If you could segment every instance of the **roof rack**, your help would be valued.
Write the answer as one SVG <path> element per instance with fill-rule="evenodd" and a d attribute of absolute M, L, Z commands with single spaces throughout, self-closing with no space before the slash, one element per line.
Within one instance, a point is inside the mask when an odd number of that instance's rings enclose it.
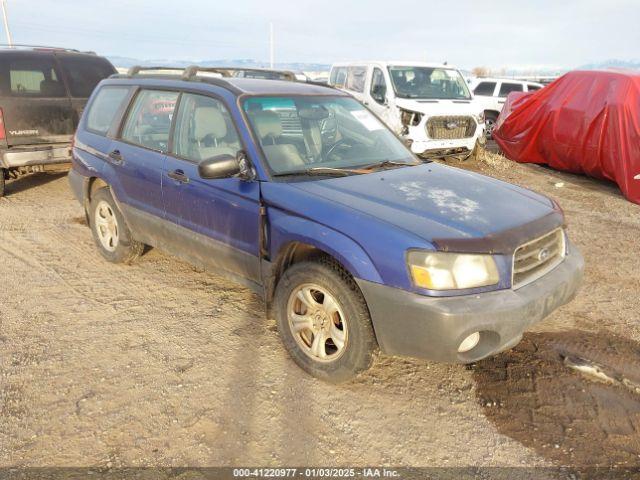
<path fill-rule="evenodd" d="M 180 74 L 183 80 L 189 80 L 195 77 L 200 72 L 204 72 L 217 73 L 224 77 L 230 77 L 231 73 L 230 69 L 224 68 L 212 68 L 200 67 L 196 65 L 192 65 L 187 67 L 159 66 L 143 66 L 137 65 L 129 68 L 127 72 L 126 76 L 131 77 L 138 75 L 142 72 L 165 71 L 174 71 L 178 74 Z"/>
<path fill-rule="evenodd" d="M 0 44 L 0 47 L 4 48 L 15 49 L 21 49 L 48 50 L 63 51 L 77 53 L 83 53 L 96 55 L 96 53 L 92 51 L 81 51 L 77 49 L 62 47 L 50 46 L 42 45 L 20 44 Z"/>

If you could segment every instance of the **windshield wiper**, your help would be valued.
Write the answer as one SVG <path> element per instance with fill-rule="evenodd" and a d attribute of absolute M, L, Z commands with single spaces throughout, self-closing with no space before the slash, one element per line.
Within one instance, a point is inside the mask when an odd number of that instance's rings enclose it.
<path fill-rule="evenodd" d="M 365 170 L 370 170 L 376 168 L 380 168 L 400 166 L 415 166 L 420 164 L 423 162 L 419 161 L 414 162 L 404 161 L 384 160 L 379 162 L 374 163 L 360 167 L 360 169 Z"/>
<path fill-rule="evenodd" d="M 324 167 L 313 167 L 308 169 L 290 171 L 279 173 L 274 174 L 273 177 L 292 176 L 312 176 L 316 175 L 323 176 L 347 176 L 353 174 L 359 174 L 364 173 L 359 170 L 338 168 Z"/>

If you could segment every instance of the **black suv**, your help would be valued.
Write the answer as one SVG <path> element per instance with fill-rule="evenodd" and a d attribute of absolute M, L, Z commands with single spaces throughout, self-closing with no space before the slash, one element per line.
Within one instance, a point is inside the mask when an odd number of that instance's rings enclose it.
<path fill-rule="evenodd" d="M 98 82 L 116 72 L 112 64 L 106 59 L 89 52 L 85 53 L 73 50 L 43 47 L 33 47 L 0 48 L 0 197 L 4 195 L 5 180 L 22 174 L 68 168 L 70 160 L 70 145 L 81 114 L 89 96 Z"/>

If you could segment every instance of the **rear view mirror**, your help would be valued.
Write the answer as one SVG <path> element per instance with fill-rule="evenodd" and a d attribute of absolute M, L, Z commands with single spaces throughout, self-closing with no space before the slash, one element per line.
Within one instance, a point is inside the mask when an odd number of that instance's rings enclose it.
<path fill-rule="evenodd" d="M 302 108 L 298 110 L 298 115 L 300 119 L 306 120 L 317 121 L 325 119 L 329 116 L 329 111 L 322 107 L 310 107 L 308 108 Z"/>
<path fill-rule="evenodd" d="M 201 178 L 206 179 L 215 179 L 231 177 L 240 173 L 241 169 L 239 161 L 235 156 L 227 154 L 221 154 L 201 161 L 198 166 L 198 171 Z"/>

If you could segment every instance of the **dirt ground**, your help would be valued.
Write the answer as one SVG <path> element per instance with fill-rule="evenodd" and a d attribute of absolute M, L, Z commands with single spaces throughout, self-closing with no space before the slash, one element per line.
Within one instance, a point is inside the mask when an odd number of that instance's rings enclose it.
<path fill-rule="evenodd" d="M 626 201 L 614 185 L 539 167 L 514 164 L 492 155 L 478 161 L 455 163 L 548 194 L 559 201 L 567 215 L 570 236 L 587 259 L 585 284 L 577 299 L 535 327 L 515 349 L 472 366 L 446 365 L 411 359 L 379 356 L 372 370 L 351 384 L 332 386 L 308 377 L 290 360 L 281 345 L 273 323 L 264 319 L 262 300 L 248 290 L 152 249 L 132 266 L 110 265 L 99 256 L 64 175 L 40 175 L 9 182 L 7 197 L 0 200 L 0 466 L 147 466 L 284 465 L 497 466 L 640 466 L 640 392 L 633 385 L 640 385 L 640 207 Z M 564 359 L 573 355 L 599 364 L 620 381 L 613 384 L 595 381 L 567 367 Z"/>

